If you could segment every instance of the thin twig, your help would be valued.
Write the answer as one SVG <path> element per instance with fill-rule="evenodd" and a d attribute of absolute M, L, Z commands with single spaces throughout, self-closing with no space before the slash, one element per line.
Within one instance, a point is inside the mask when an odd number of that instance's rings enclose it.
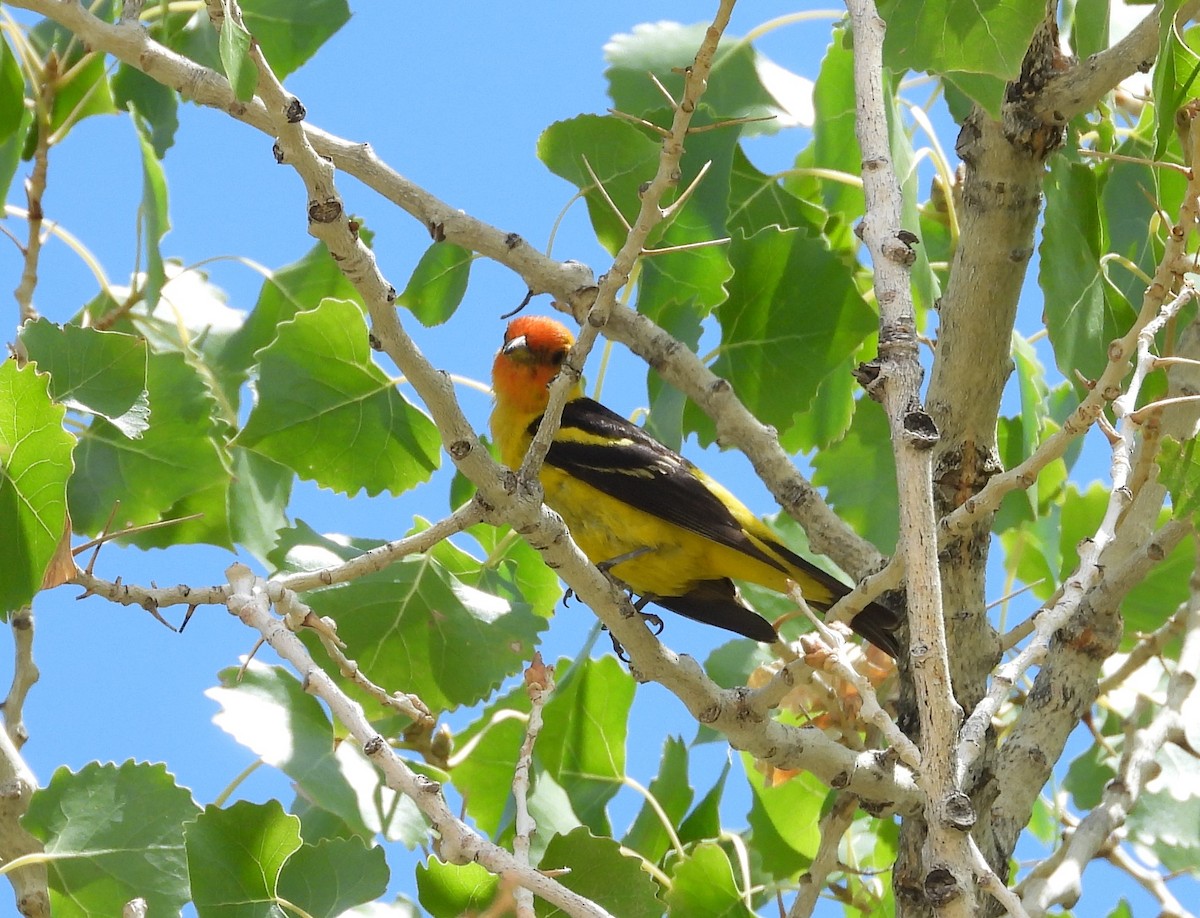
<path fill-rule="evenodd" d="M 796 898 L 786 918 L 810 918 L 831 872 L 838 867 L 838 852 L 841 840 L 852 823 L 859 802 L 850 794 L 838 793 L 832 806 L 820 820 L 820 843 L 816 854 L 809 868 L 799 879 L 799 889 Z"/>
<path fill-rule="evenodd" d="M 530 713 L 515 769 L 512 784 L 515 807 L 513 853 L 518 862 L 530 866 L 530 840 L 536 828 L 536 822 L 529 811 L 528 799 L 534 746 L 542 725 L 542 714 L 545 703 L 554 692 L 554 667 L 544 664 L 539 653 L 535 652 L 533 660 L 525 672 L 525 682 L 531 705 Z M 534 911 L 533 892 L 520 885 L 514 892 L 517 918 L 532 918 Z"/>

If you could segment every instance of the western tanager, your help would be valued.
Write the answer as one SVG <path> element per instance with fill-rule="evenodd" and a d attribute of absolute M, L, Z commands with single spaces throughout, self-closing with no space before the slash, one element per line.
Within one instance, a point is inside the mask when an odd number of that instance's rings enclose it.
<path fill-rule="evenodd" d="M 734 581 L 749 581 L 785 594 L 789 580 L 798 584 L 810 605 L 824 611 L 851 588 L 783 546 L 774 533 L 732 494 L 690 462 L 630 422 L 585 395 L 578 381 L 566 402 L 560 429 L 553 441 L 540 474 L 547 504 L 561 515 L 578 546 L 593 563 L 602 565 L 635 595 L 684 616 L 767 643 L 778 640 L 774 627 L 745 604 Z M 559 371 L 575 339 L 566 327 L 550 317 L 524 316 L 511 321 L 493 366 L 494 409 L 489 424 L 502 461 L 513 469 L 519 467 L 548 404 L 548 386 Z M 895 657 L 898 651 L 893 631 L 896 615 L 873 603 L 851 621 L 852 628 Z"/>

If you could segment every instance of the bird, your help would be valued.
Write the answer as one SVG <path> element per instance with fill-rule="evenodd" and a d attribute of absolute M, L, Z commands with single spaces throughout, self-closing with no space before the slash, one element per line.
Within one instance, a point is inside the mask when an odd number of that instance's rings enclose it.
<path fill-rule="evenodd" d="M 734 581 L 746 581 L 785 594 L 793 581 L 813 608 L 824 611 L 852 588 L 786 547 L 772 530 L 721 484 L 638 426 L 586 395 L 577 377 L 568 395 L 560 423 L 539 474 L 545 504 L 559 514 L 585 556 L 639 598 L 638 611 L 648 602 L 697 621 L 765 643 L 779 640 L 775 627 L 747 605 Z M 511 320 L 492 367 L 493 408 L 489 427 L 501 461 L 513 470 L 519 468 L 546 410 L 550 384 L 559 373 L 576 337 L 557 319 L 532 315 Z M 895 631 L 899 616 L 879 603 L 871 603 L 850 622 L 851 628 L 894 657 L 899 653 Z"/>

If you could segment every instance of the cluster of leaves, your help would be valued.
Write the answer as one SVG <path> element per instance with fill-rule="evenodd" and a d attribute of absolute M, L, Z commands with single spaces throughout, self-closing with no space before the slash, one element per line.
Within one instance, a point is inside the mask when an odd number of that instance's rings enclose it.
<path fill-rule="evenodd" d="M 123 63 L 114 70 L 60 27 L 45 22 L 28 31 L 28 49 L 0 47 L 0 188 L 46 133 L 57 144 L 82 117 L 128 110 L 138 131 L 145 178 L 142 212 L 145 271 L 126 288 L 103 288 L 66 326 L 31 321 L 18 338 L 23 360 L 0 365 L 0 609 L 30 602 L 63 538 L 176 520 L 170 527 L 132 532 L 123 541 L 142 547 L 200 543 L 249 550 L 272 574 L 326 568 L 378 544 L 319 534 L 286 512 L 296 476 L 343 494 L 398 494 L 426 482 L 442 460 L 436 427 L 372 359 L 362 300 L 321 249 L 271 274 L 248 317 L 232 311 L 196 271 L 182 273 L 159 249 L 170 220 L 162 159 L 177 128 L 178 95 Z M 730 38 L 722 46 L 682 164 L 681 189 L 699 181 L 679 213 L 657 230 L 637 275 L 635 307 L 694 349 L 706 330 L 720 336 L 709 364 L 793 453 L 816 451 L 814 478 L 839 514 L 887 553 L 897 542 L 891 450 L 883 411 L 854 391 L 850 369 L 874 350 L 878 319 L 852 227 L 865 207 L 860 188 L 817 175 L 858 173 L 850 44 L 838 30 L 816 76 L 813 138 L 786 175 L 765 175 L 746 156 L 743 138 L 789 108 L 753 46 Z M 25 823 L 56 857 L 50 870 L 58 915 L 113 913 L 133 894 L 173 912 L 190 899 L 200 914 L 284 899 L 317 916 L 380 897 L 388 872 L 375 838 L 417 846 L 428 830 L 411 802 L 389 791 L 318 704 L 283 670 L 256 665 L 213 690 L 223 727 L 297 785 L 290 814 L 277 804 L 198 807 L 161 767 L 128 765 L 60 772 L 35 798 Z M 536 751 L 530 805 L 539 825 L 531 858 L 545 869 L 576 868 L 561 881 L 620 915 L 747 914 L 777 889 L 791 888 L 815 857 L 830 791 L 808 776 L 764 776 L 747 760 L 749 830 L 735 841 L 721 823 L 728 768 L 696 800 L 685 743 L 669 738 L 647 802 L 618 841 L 608 806 L 625 784 L 625 742 L 634 682 L 612 659 L 563 661 Z M 504 845 L 514 836 L 511 779 L 530 706 L 523 690 L 495 694 L 529 659 L 560 595 L 556 579 L 522 540 L 486 526 L 462 539 L 304 599 L 335 622 L 350 654 L 377 685 L 417 695 L 435 714 L 483 704 L 475 720 L 452 738 L 459 752 L 413 766 L 456 792 L 472 825 Z M 1124 332 L 1162 245 L 1145 227 L 1180 203 L 1182 180 L 1144 165 L 1078 156 L 1079 141 L 1125 156 L 1177 155 L 1178 144 L 1149 110 L 1127 131 L 1106 110 L 1072 125 L 1067 153 L 1053 161 L 1040 259 L 1049 346 L 1062 380 L 1052 383 L 1030 335 L 1014 340 L 1020 408 L 998 426 L 1004 464 L 1017 465 L 1062 423 L 1081 395 L 1073 374 L 1098 375 L 1110 340 Z M 612 41 L 607 76 L 616 116 L 583 115 L 549 126 L 537 146 L 543 163 L 582 192 L 599 241 L 615 252 L 637 212 L 639 184 L 654 172 L 669 111 L 646 70 L 674 92 L 704 30 L 658 24 Z M 930 4 L 888 32 L 891 67 L 940 73 L 953 111 L 997 109 L 1045 4 L 1019 3 L 1019 16 L 960 46 L 929 42 L 964 10 Z M 1095 529 L 1106 495 L 1070 480 L 1078 449 L 1050 466 L 1032 489 L 1009 498 L 995 521 L 1011 574 L 1047 596 L 1075 564 L 1075 544 Z M 891 87 L 892 152 L 905 188 L 906 219 L 921 232 L 914 282 L 922 324 L 936 303 L 956 239 L 953 216 L 921 198 L 905 100 Z M 281 78 L 305 61 L 345 20 L 341 0 L 245 0 L 245 23 Z M 853 913 L 890 915 L 895 826 L 859 815 L 843 843 L 841 897 Z M 451 321 L 470 278 L 471 253 L 439 241 L 421 259 L 398 301 L 426 326 Z M 154 39 L 247 85 L 236 29 L 219 41 L 204 15 L 164 8 L 148 25 Z M 421 905 L 434 916 L 482 910 L 501 890 L 494 876 L 432 857 L 416 871 Z M 1185 596 L 1193 549 L 1182 544 L 1125 604 L 1130 633 L 1159 627 Z M 715 439 L 711 420 L 651 374 L 647 427 L 668 444 Z M 1121 718 L 1101 725 L 1109 740 L 1076 761 L 1066 788 L 1086 807 L 1116 768 Z M 1134 827 L 1138 840 L 1180 870 L 1200 845 L 1196 825 L 1145 818 Z M 739 641 L 714 653 L 707 668 L 721 684 L 739 683 L 760 660 Z M 1190 449 L 1181 446 L 1163 461 L 1179 482 L 1174 513 L 1189 512 L 1196 492 Z M 53 53 L 59 64 L 38 106 L 11 105 L 40 88 L 21 63 Z M 1187 48 L 1167 29 L 1163 48 L 1177 65 L 1159 97 L 1174 98 L 1186 73 Z M 390 737 L 406 728 L 347 678 L 338 678 Z M 1103 29 L 1072 33 L 1081 54 L 1107 44 Z M 1171 760 L 1179 783 L 1195 783 L 1195 759 Z M 1169 783 L 1150 814 L 1173 806 Z M 451 504 L 462 504 L 471 488 L 457 480 Z M 117 3 L 101 2 L 94 12 L 113 20 Z M 976 35 L 974 7 L 961 34 Z M 1097 13 L 1081 1 L 1077 21 Z"/>

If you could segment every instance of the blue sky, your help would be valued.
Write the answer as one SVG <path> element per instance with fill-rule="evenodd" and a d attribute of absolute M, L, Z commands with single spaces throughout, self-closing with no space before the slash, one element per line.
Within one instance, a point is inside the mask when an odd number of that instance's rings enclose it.
<path fill-rule="evenodd" d="M 369 141 L 383 161 L 449 203 L 542 247 L 574 190 L 535 159 L 539 132 L 556 120 L 606 109 L 602 48 L 610 37 L 645 21 L 699 22 L 716 4 L 620 0 L 568 6 L 544 1 L 519 4 L 360 3 L 348 25 L 287 83 L 306 106 L 310 123 L 348 139 Z M 255 758 L 211 722 L 217 706 L 203 695 L 220 669 L 235 665 L 257 638 L 219 608 L 200 608 L 182 637 L 160 626 L 140 609 L 116 607 L 97 599 L 75 602 L 75 588 L 59 588 L 36 603 L 40 681 L 31 694 L 26 716 L 31 738 L 24 752 L 42 782 L 61 764 L 75 769 L 94 759 L 164 761 L 202 804 L 209 801 Z M 305 230 L 305 193 L 298 177 L 271 157 L 271 139 L 217 112 L 185 105 L 175 145 L 166 157 L 172 226 L 162 250 L 187 265 L 237 254 L 274 269 L 301 257 L 314 243 Z M 119 284 L 136 262 L 136 212 L 142 181 L 137 143 L 127 118 L 87 119 L 52 156 L 45 213 L 80 237 Z M 503 328 L 499 316 L 517 305 L 526 292 L 520 278 L 480 260 L 458 317 L 432 331 L 407 323 L 432 361 L 452 372 L 484 380 Z M 389 539 L 405 532 L 415 514 L 436 518 L 445 512 L 448 477 L 442 474 L 432 486 L 395 498 L 346 500 L 300 482 L 292 511 L 318 530 Z M 344 175 L 337 179 L 348 208 L 373 229 L 380 268 L 399 290 L 429 242 L 425 227 Z M 142 583 L 218 584 L 232 559 L 226 552 L 200 547 L 145 553 L 106 546 L 96 573 Z M 630 742 L 632 775 L 645 785 L 653 777 L 664 738 L 695 733 L 680 704 L 655 685 L 640 686 Z M 65 247 L 53 240 L 46 248 L 35 303 L 44 316 L 63 322 L 96 292 L 92 276 Z M 759 49 L 788 69 L 813 77 L 827 43 L 830 17 L 787 27 L 765 37 Z M 604 269 L 606 256 L 593 239 L 583 207 L 576 203 L 558 233 L 553 254 Z M 618 353 L 606 378 L 604 399 L 625 414 L 644 404 L 644 368 Z M 776 509 L 741 457 L 708 455 L 701 461 L 761 513 Z M 549 659 L 578 651 L 594 619 L 576 604 L 556 615 L 541 652 Z M 251 308 L 262 278 L 242 265 L 219 259 L 204 267 L 235 309 Z M 764 172 L 784 168 L 807 140 L 807 131 L 750 140 L 746 152 Z M 726 637 L 672 617 L 665 639 L 676 649 L 703 658 Z M 738 6 L 729 33 L 739 35 L 802 4 L 757 0 Z M 238 790 L 250 799 L 291 798 L 285 781 L 264 767 Z M 692 776 L 702 794 L 726 756 L 721 743 L 698 750 Z M 478 430 L 485 429 L 488 397 L 464 387 L 460 399 Z M 20 265 L 11 245 L 0 245 L 0 289 L 15 287 Z M 1101 908 L 1115 902 L 1112 892 L 1100 893 Z M 953 132 L 942 135 L 943 146 L 953 148 Z M 23 205 L 23 196 L 13 191 L 8 201 Z M 1023 307 L 1036 319 L 1039 303 Z"/>

